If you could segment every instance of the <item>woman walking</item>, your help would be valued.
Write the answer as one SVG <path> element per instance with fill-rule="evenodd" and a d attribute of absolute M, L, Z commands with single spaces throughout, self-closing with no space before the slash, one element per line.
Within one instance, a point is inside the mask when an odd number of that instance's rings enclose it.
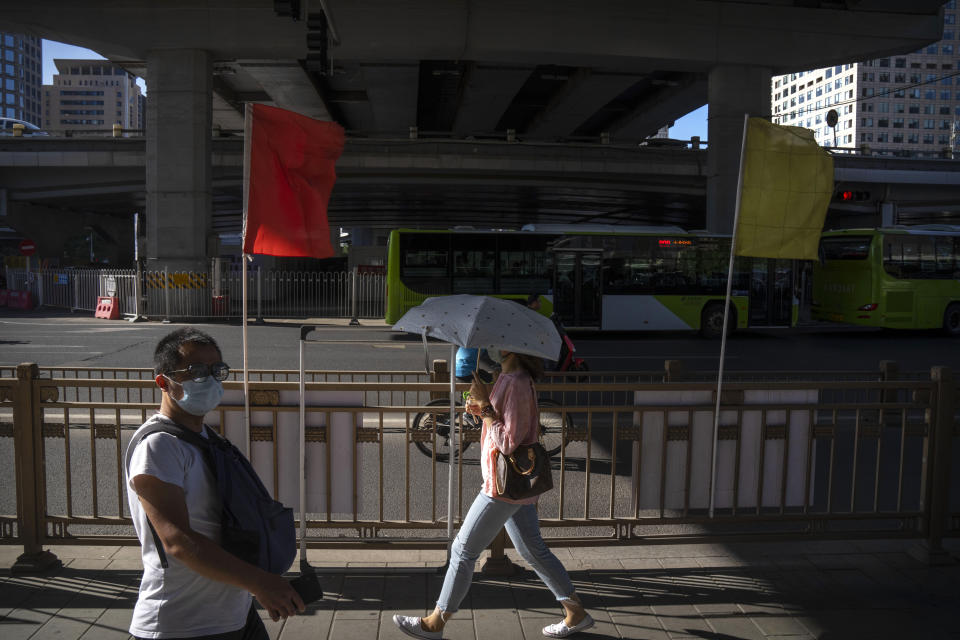
<path fill-rule="evenodd" d="M 564 638 L 593 626 L 594 622 L 583 606 L 564 567 L 542 540 L 536 506 L 537 497 L 516 501 L 497 496 L 495 485 L 495 468 L 497 451 L 511 453 L 519 444 L 530 444 L 538 439 L 538 413 L 533 380 L 543 374 L 543 363 L 537 357 L 505 351 L 490 351 L 491 358 L 501 360 L 502 372 L 492 390 L 474 375 L 466 410 L 483 418 L 481 457 L 483 488 L 470 508 L 452 545 L 450 562 L 435 610 L 427 618 L 393 615 L 394 623 L 408 635 L 417 638 L 436 640 L 441 639 L 444 625 L 456 611 L 469 590 L 476 560 L 504 526 L 520 556 L 527 561 L 563 607 L 565 619 L 542 628 L 546 637 Z"/>

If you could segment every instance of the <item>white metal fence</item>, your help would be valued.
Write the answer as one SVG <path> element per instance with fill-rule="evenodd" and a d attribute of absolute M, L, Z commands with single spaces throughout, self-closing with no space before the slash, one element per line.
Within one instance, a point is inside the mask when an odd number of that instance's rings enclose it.
<path fill-rule="evenodd" d="M 100 296 L 116 297 L 122 314 L 157 319 L 238 318 L 242 316 L 242 274 L 238 271 L 191 272 L 143 271 L 140 276 L 140 300 L 137 294 L 138 275 L 135 269 L 72 269 L 31 271 L 7 268 L 6 273 L 8 290 L 31 291 L 38 306 L 94 312 Z M 248 316 L 253 318 L 290 317 L 338 317 L 383 318 L 385 310 L 385 275 L 350 272 L 311 272 L 261 271 L 248 271 Z"/>

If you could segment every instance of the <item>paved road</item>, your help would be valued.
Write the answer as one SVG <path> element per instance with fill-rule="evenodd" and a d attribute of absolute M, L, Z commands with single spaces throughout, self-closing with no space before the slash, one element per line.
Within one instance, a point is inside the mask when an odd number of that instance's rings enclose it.
<path fill-rule="evenodd" d="M 960 369 L 960 342 L 934 332 L 896 332 L 832 326 L 786 330 L 750 330 L 735 335 L 727 345 L 726 368 L 733 371 L 761 371 L 780 370 L 825 371 L 877 370 L 881 360 L 896 360 L 903 370 L 926 370 L 938 364 Z M 133 367 L 150 365 L 153 348 L 160 337 L 178 325 L 101 320 L 62 313 L 20 314 L 0 309 L 0 366 L 32 361 L 47 366 Z M 418 337 L 397 333 L 379 321 L 361 321 L 362 327 L 348 327 L 344 321 L 318 319 L 319 329 L 311 334 L 307 355 L 307 368 L 342 370 L 414 370 L 423 368 L 424 352 Z M 720 344 L 685 333 L 659 333 L 575 334 L 578 355 L 585 357 L 592 371 L 640 371 L 661 370 L 665 359 L 682 359 L 689 369 L 704 371 L 717 370 Z M 295 369 L 298 365 L 299 321 L 249 326 L 250 368 Z M 238 369 L 241 363 L 241 327 L 237 324 L 207 324 L 201 325 L 219 341 L 228 362 Z M 429 359 L 448 357 L 449 349 L 445 344 L 429 343 Z"/>

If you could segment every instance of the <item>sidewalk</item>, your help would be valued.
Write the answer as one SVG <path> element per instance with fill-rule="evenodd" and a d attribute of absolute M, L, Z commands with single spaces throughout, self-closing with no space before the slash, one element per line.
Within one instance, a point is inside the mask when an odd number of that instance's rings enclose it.
<path fill-rule="evenodd" d="M 960 638 L 960 565 L 925 567 L 906 553 L 915 541 L 810 541 L 806 542 L 588 547 L 556 549 L 598 625 L 579 638 L 604 638 L 756 640 L 859 639 L 931 640 Z M 22 548 L 2 545 L 0 555 L 0 636 L 4 638 L 125 639 L 140 575 L 138 547 L 49 547 L 66 565 L 54 574 L 43 576 L 10 576 L 9 568 Z M 432 610 L 443 576 L 413 572 L 411 568 L 442 564 L 443 552 L 439 551 L 309 551 L 309 560 L 314 567 L 369 572 L 364 575 L 321 573 L 326 598 L 285 623 L 265 622 L 273 640 L 407 638 L 392 625 L 393 612 L 420 615 Z M 524 571 L 510 579 L 477 577 L 461 611 L 448 623 L 445 639 L 541 639 L 541 627 L 559 619 L 560 609 L 533 573 Z M 954 555 L 960 546 L 951 540 Z"/>

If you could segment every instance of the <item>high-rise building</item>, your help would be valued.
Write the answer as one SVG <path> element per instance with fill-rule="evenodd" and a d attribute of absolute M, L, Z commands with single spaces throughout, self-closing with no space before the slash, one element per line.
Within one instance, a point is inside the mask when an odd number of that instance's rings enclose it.
<path fill-rule="evenodd" d="M 954 127 L 960 128 L 960 47 L 957 41 L 959 13 L 954 0 L 944 4 L 944 29 L 942 39 L 916 52 L 776 76 L 771 81 L 771 104 L 774 123 L 811 128 L 821 146 L 868 149 L 871 154 L 916 157 L 943 157 L 960 141 L 952 136 Z M 836 111 L 837 121 L 835 128 L 828 124 L 829 111 Z"/>
<path fill-rule="evenodd" d="M 53 132 L 64 130 L 106 130 L 119 123 L 124 129 L 144 129 L 144 97 L 134 75 L 107 60 L 55 59 L 55 63 L 58 73 L 53 76 L 53 85 L 43 85 L 43 128 Z"/>
<path fill-rule="evenodd" d="M 0 32 L 0 61 L 2 84 L 0 95 L 0 115 L 30 122 L 39 126 L 41 121 L 42 49 L 42 39 L 17 33 Z"/>

